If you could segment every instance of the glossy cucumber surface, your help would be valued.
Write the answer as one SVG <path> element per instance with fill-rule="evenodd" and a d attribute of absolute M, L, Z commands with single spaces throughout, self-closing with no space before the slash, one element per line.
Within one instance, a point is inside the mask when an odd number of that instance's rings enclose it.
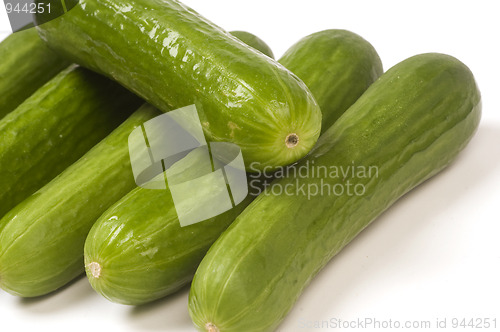
<path fill-rule="evenodd" d="M 142 103 L 140 99 L 114 82 L 83 68 L 72 65 L 45 84 L 16 109 L 0 121 L 0 218 L 11 209 L 51 180 L 82 156 L 120 124 Z M 4 225 L 0 220 L 0 232 Z"/>
<path fill-rule="evenodd" d="M 185 227 L 180 227 L 171 195 L 168 191 L 159 192 L 138 187 L 118 202 L 99 218 L 88 237 L 85 246 L 85 264 L 88 278 L 95 290 L 113 302 L 135 305 L 146 303 L 170 294 L 190 282 L 197 266 L 210 246 L 251 201 L 251 196 L 229 212 L 198 224 Z M 305 61 L 303 65 L 316 74 L 310 81 L 315 84 L 314 79 L 321 81 L 332 89 L 339 89 L 343 93 L 348 87 L 333 84 L 335 71 L 330 70 L 330 66 L 338 67 L 329 55 L 322 61 L 317 55 L 315 46 L 308 49 L 311 57 L 316 57 L 316 67 Z M 332 102 L 322 105 L 323 116 L 331 121 L 336 118 L 328 115 L 341 113 L 345 108 L 345 104 Z M 305 57 L 300 43 L 290 49 L 298 51 L 287 56 L 287 61 L 294 64 L 295 68 L 301 70 L 299 62 L 294 60 L 294 54 Z M 190 159 L 176 165 L 179 169 L 190 169 L 196 162 L 194 154 Z M 251 181 L 259 182 L 263 179 L 254 179 L 250 176 L 249 181 L 250 189 L 262 190 Z M 247 38 L 251 46 L 261 49 L 261 43 L 253 44 L 253 38 Z M 358 88 L 358 81 L 353 77 L 353 81 L 344 83 Z M 323 42 L 322 38 L 315 38 L 318 45 Z M 197 205 L 203 202 L 192 201 Z M 214 193 L 206 192 L 209 197 Z M 329 126 L 334 123 L 324 122 Z M 322 77 L 319 73 L 326 73 Z"/>
<path fill-rule="evenodd" d="M 230 211 L 206 221 L 186 227 L 181 227 L 170 192 L 136 188 L 103 214 L 95 224 L 87 239 L 85 247 L 85 261 L 87 276 L 93 288 L 109 300 L 123 304 L 136 305 L 147 303 L 170 294 L 189 283 L 198 265 L 210 246 L 251 201 L 253 197 L 249 197 Z M 330 53 L 323 60 L 317 56 L 316 47 L 312 47 L 307 51 L 317 60 L 314 67 L 307 62 L 303 62 L 303 66 L 317 75 L 313 75 L 309 82 L 314 83 L 314 79 L 319 80 L 332 89 L 331 94 L 337 89 L 344 94 L 349 84 L 358 89 L 358 82 L 354 79 L 341 87 L 331 83 L 337 79 L 330 67 L 338 68 L 338 64 L 331 60 Z M 332 102 L 322 105 L 323 116 L 331 121 L 336 118 L 328 115 L 338 114 L 345 110 L 345 104 Z M 299 44 L 290 50 L 298 50 L 287 56 L 287 62 L 293 62 L 296 69 L 301 70 L 300 62 L 294 60 L 294 54 L 304 58 L 304 52 Z M 175 165 L 179 169 L 192 169 L 192 165 L 203 162 L 194 155 L 189 159 Z M 264 179 L 255 179 L 249 175 L 249 189 L 259 191 L 263 188 L 259 184 Z M 312 46 L 323 47 L 323 38 L 316 38 Z M 254 39 L 248 38 L 250 45 L 260 49 L 262 43 L 253 44 Z M 208 188 L 199 188 L 207 191 L 206 196 L 211 197 L 215 194 Z M 344 61 L 344 66 L 350 66 L 347 59 L 336 59 Z M 204 203 L 194 200 L 192 205 L 198 205 Z M 363 68 L 359 70 L 364 76 Z M 324 122 L 329 126 L 333 123 Z M 186 174 L 188 180 L 191 176 Z"/>
<path fill-rule="evenodd" d="M 137 187 L 108 209 L 97 221 L 88 236 L 85 245 L 85 265 L 88 279 L 95 290 L 109 300 L 123 304 L 136 305 L 147 303 L 172 293 L 190 282 L 199 263 L 210 246 L 238 215 L 255 197 L 250 195 L 242 202 L 226 212 L 203 222 L 181 228 L 170 190 L 153 190 Z M 186 181 L 196 178 L 203 173 L 203 168 L 205 155 L 196 150 L 171 167 L 171 171 L 181 174 Z M 235 33 L 250 46 L 265 52 L 270 49 L 261 39 L 250 33 L 241 31 Z M 214 197 L 214 186 L 199 189 L 206 191 L 206 197 Z M 196 205 L 204 203 L 194 198 L 192 204 Z"/>
<path fill-rule="evenodd" d="M 277 194 L 269 189 L 252 202 L 210 249 L 197 270 L 191 288 L 189 306 L 192 319 L 199 331 L 271 331 L 277 328 L 304 289 L 325 264 L 370 223 L 401 196 L 448 165 L 467 144 L 477 129 L 481 114 L 480 94 L 472 74 L 466 66 L 455 58 L 440 54 L 425 54 L 412 57 L 396 65 L 383 75 L 324 133 L 311 154 L 297 165 L 317 169 L 316 175 L 307 177 L 292 173 L 274 183 L 291 194 Z M 362 187 L 357 194 L 347 195 L 347 182 Z M 331 167 L 348 170 L 355 165 L 356 171 L 334 176 Z M 328 176 L 323 175 L 317 167 L 328 167 Z M 312 195 L 313 189 L 322 187 L 324 191 Z M 372 174 L 367 173 L 370 167 L 374 167 Z M 365 167 L 363 175 L 358 167 Z M 339 186 L 345 190 L 339 195 Z"/>
<path fill-rule="evenodd" d="M 382 63 L 374 47 L 367 41 L 358 35 L 349 31 L 343 30 L 330 29 L 311 34 L 302 39 L 285 52 L 279 62 L 303 80 L 312 92 L 321 109 L 328 108 L 328 112 L 322 112 L 322 132 L 326 131 L 364 92 L 383 72 Z"/>
<path fill-rule="evenodd" d="M 147 104 L 134 113 L 122 124 L 75 163 L 69 167 L 57 177 L 7 214 L 0 222 L 6 225 L 0 233 L 0 287 L 12 294 L 24 297 L 33 297 L 46 294 L 61 287 L 84 272 L 83 253 L 86 236 L 99 216 L 114 203 L 135 187 L 128 151 L 128 137 L 132 130 L 146 121 L 160 114 L 156 109 Z"/>
<path fill-rule="evenodd" d="M 67 66 L 71 63 L 64 60 L 49 49 L 39 37 L 35 29 L 31 28 L 10 35 L 0 43 L 0 119 L 12 111 L 27 98 L 39 88 Z"/>
<path fill-rule="evenodd" d="M 218 237 L 255 197 L 248 195 L 245 200 L 226 212 L 210 219 L 189 226 L 181 227 L 170 190 L 156 190 L 136 188 L 116 203 L 100 217 L 90 232 L 85 244 L 85 266 L 88 279 L 95 290 L 108 299 L 114 302 L 131 305 L 138 305 L 150 302 L 173 293 L 190 282 L 199 263 L 209 248 Z M 195 170 L 203 161 L 203 156 L 197 154 L 195 149 L 192 153 L 171 167 L 169 171 L 179 172 L 188 182 L 199 174 L 185 172 L 186 169 Z M 208 185 L 198 189 L 197 194 L 189 203 L 194 205 L 205 204 L 220 190 L 228 190 L 225 186 L 221 189 Z M 203 197 L 207 197 L 207 202 L 199 199 L 201 192 Z"/>
<path fill-rule="evenodd" d="M 293 163 L 307 154 L 316 142 L 321 130 L 321 113 L 315 100 L 305 84 L 295 75 L 271 58 L 248 47 L 242 42 L 180 2 L 173 0 L 81 0 L 70 12 L 39 27 L 39 34 L 51 47 L 75 62 L 104 74 L 112 78 L 163 111 L 167 111 L 189 105 L 196 104 L 208 141 L 231 142 L 240 146 L 247 166 L 251 163 L 257 163 L 259 168 L 276 167 Z"/>

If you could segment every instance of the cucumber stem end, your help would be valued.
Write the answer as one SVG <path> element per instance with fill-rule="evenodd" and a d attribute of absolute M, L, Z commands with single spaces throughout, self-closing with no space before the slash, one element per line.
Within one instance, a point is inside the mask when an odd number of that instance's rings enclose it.
<path fill-rule="evenodd" d="M 219 332 L 219 329 L 212 323 L 207 323 L 205 326 L 205 327 L 207 331 L 208 332 Z"/>
<path fill-rule="evenodd" d="M 101 273 L 101 269 L 102 269 L 100 264 L 96 262 L 91 262 L 93 263 L 88 264 L 88 269 L 93 277 L 96 279 L 97 279 L 100 277 Z"/>
<path fill-rule="evenodd" d="M 292 133 L 288 134 L 285 140 L 285 143 L 288 148 L 293 148 L 298 145 L 299 141 L 299 136 L 295 133 Z"/>

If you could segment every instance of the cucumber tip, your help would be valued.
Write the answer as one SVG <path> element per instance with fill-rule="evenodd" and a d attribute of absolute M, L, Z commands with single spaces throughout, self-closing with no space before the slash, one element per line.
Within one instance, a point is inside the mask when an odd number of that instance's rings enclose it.
<path fill-rule="evenodd" d="M 102 268 L 100 264 L 96 262 L 91 262 L 93 263 L 88 264 L 88 269 L 93 277 L 96 279 L 97 279 L 100 277 Z"/>
<path fill-rule="evenodd" d="M 287 135 L 285 139 L 285 143 L 288 149 L 289 148 L 293 148 L 297 146 L 299 142 L 299 136 L 295 133 L 291 133 Z"/>
<path fill-rule="evenodd" d="M 219 329 L 212 323 L 207 323 L 205 326 L 205 327 L 207 331 L 208 332 L 219 332 Z"/>

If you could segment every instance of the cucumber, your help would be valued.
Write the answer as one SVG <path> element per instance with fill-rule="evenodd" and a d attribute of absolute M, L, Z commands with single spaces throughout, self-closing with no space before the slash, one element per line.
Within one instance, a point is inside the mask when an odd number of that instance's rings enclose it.
<path fill-rule="evenodd" d="M 0 119 L 12 111 L 28 97 L 44 84 L 69 65 L 70 63 L 62 59 L 49 49 L 42 41 L 33 27 L 10 35 L 4 40 L 0 44 Z"/>
<path fill-rule="evenodd" d="M 180 227 L 170 190 L 151 190 L 137 187 L 107 210 L 98 220 L 90 231 L 85 244 L 85 265 L 88 278 L 93 288 L 102 295 L 112 301 L 124 304 L 137 305 L 153 301 L 172 293 L 190 282 L 197 266 L 210 246 L 215 240 L 256 196 L 250 195 L 234 208 L 209 220 L 186 227 Z M 205 156 L 198 154 L 200 150 L 194 150 L 184 158 L 172 166 L 169 171 L 178 173 L 188 180 L 198 177 L 203 172 L 202 161 Z M 269 47 L 259 38 L 250 33 L 238 31 L 229 33 L 237 35 L 250 46 L 263 52 L 270 52 Z M 214 192 L 208 192 L 206 196 L 211 197 Z M 132 238 L 126 234 L 134 234 Z M 125 272 L 127 277 L 123 278 Z"/>
<path fill-rule="evenodd" d="M 189 8 L 174 0 L 84 0 L 67 13 L 38 27 L 40 35 L 52 48 L 73 61 L 111 77 L 164 112 L 196 103 L 207 140 L 236 143 L 242 150 L 246 166 L 253 163 L 260 169 L 290 164 L 305 156 L 315 144 L 321 129 L 321 112 L 311 93 L 303 82 L 276 61 L 249 47 Z"/>
<path fill-rule="evenodd" d="M 175 292 L 190 282 L 197 266 L 210 246 L 248 204 L 255 198 L 249 194 L 241 203 L 222 214 L 204 221 L 184 227 L 180 226 L 173 200 L 169 190 L 156 190 L 136 188 L 115 204 L 102 215 L 93 227 L 86 240 L 84 253 L 86 273 L 92 287 L 100 294 L 111 301 L 123 304 L 138 305 L 150 302 Z M 186 173 L 186 169 L 194 171 L 203 158 L 197 154 L 199 150 L 195 150 L 172 166 L 169 170 L 180 174 L 188 180 L 195 178 Z M 205 197 L 212 197 L 214 186 L 207 186 L 199 190 L 206 193 Z M 192 204 L 203 204 L 196 197 L 192 199 Z"/>
<path fill-rule="evenodd" d="M 376 51 L 372 45 L 360 36 L 349 31 L 332 29 L 318 32 L 305 37 L 298 42 L 285 52 L 279 62 L 303 80 L 310 89 L 321 108 L 327 107 L 334 108 L 335 112 L 323 112 L 322 125 L 322 132 L 326 131 L 363 93 L 383 72 L 382 63 Z M 324 72 L 317 71 L 318 67 L 325 68 Z M 329 78 L 328 82 L 323 81 L 325 77 Z M 316 51 L 314 55 L 310 54 L 312 50 Z M 322 61 L 321 65 L 317 61 Z"/>
<path fill-rule="evenodd" d="M 0 235 L 0 287 L 12 294 L 24 297 L 32 297 L 46 294 L 59 288 L 84 272 L 83 253 L 85 239 L 93 224 L 106 209 L 135 187 L 128 152 L 128 137 L 134 128 L 160 113 L 147 104 L 131 115 L 124 123 L 56 178 L 10 212 L 1 221 L 6 224 Z"/>
<path fill-rule="evenodd" d="M 206 221 L 185 227 L 180 226 L 170 192 L 136 188 L 105 212 L 94 225 L 85 243 L 85 263 L 87 276 L 93 288 L 100 294 L 112 301 L 130 305 L 140 305 L 168 295 L 189 283 L 198 265 L 210 246 L 252 200 L 251 195 L 230 211 Z M 316 52 L 317 48 L 326 49 L 324 38 L 314 38 L 308 50 L 303 49 L 300 43 L 291 48 L 286 60 L 302 72 L 306 67 L 311 75 L 310 82 L 319 87 L 321 82 L 333 91 L 321 90 L 322 95 L 334 95 L 336 90 L 346 96 L 351 85 L 355 91 L 361 85 L 352 73 L 359 73 L 361 79 L 365 79 L 367 63 L 339 56 L 334 60 L 329 52 Z M 332 100 L 332 102 L 321 105 L 324 118 L 334 121 L 330 114 L 339 114 L 345 110 L 345 101 Z M 336 43 L 330 43 L 333 51 L 351 47 L 355 35 L 342 32 L 347 45 L 343 46 L 338 32 L 331 30 L 317 36 L 331 35 L 336 37 Z M 193 155 L 174 166 L 181 170 L 191 170 L 196 163 L 196 156 Z M 377 56 L 373 56 L 371 47 L 360 48 L 358 58 L 371 58 L 376 67 L 380 62 Z M 341 67 L 350 68 L 349 76 L 352 80 L 344 82 L 342 86 L 336 85 Z M 252 175 L 249 179 L 249 186 L 255 196 L 261 190 L 260 186 L 262 179 L 255 179 Z M 294 59 L 295 54 L 301 59 L 305 57 L 309 60 L 303 62 L 304 69 L 300 65 L 299 59 Z M 357 39 L 362 46 L 367 43 L 363 40 Z M 359 70 L 354 70 L 356 65 L 360 66 Z M 309 56 L 305 56 L 305 51 L 309 51 Z M 329 126 L 333 123 L 324 122 Z M 186 174 L 187 179 L 193 178 Z M 362 53 L 367 52 L 370 57 Z M 214 195 L 208 192 L 209 197 Z"/>
<path fill-rule="evenodd" d="M 72 65 L 45 84 L 15 110 L 0 121 L 0 218 L 12 208 L 51 180 L 78 159 L 120 124 L 142 102 L 138 98 L 114 82 L 80 67 Z M 0 231 L 4 225 L 0 220 Z"/>
<path fill-rule="evenodd" d="M 306 172 L 290 172 L 252 202 L 210 249 L 197 270 L 191 288 L 189 306 L 191 318 L 200 331 L 273 331 L 286 315 L 306 286 L 324 265 L 372 221 L 401 196 L 448 165 L 466 145 L 478 127 L 481 112 L 480 95 L 473 76 L 469 69 L 455 58 L 440 54 L 423 54 L 408 59 L 398 64 L 381 76 L 333 126 L 325 132 L 310 155 L 296 166 L 309 169 L 310 177 L 300 176 Z M 336 176 L 331 167 L 342 168 L 347 172 Z M 314 186 L 323 190 L 323 195 L 306 195 L 314 193 Z M 328 167 L 328 177 L 317 167 Z M 287 190 L 287 194 L 278 194 L 278 187 Z M 349 180 L 353 187 L 347 194 Z M 349 166 L 357 169 L 352 175 Z M 343 186 L 344 193 L 340 193 L 339 186 Z M 313 177 L 311 169 L 318 170 Z"/>
<path fill-rule="evenodd" d="M 230 34 L 234 36 L 246 44 L 260 51 L 269 57 L 274 59 L 274 55 L 271 48 L 261 39 L 251 33 L 244 31 L 231 31 Z"/>

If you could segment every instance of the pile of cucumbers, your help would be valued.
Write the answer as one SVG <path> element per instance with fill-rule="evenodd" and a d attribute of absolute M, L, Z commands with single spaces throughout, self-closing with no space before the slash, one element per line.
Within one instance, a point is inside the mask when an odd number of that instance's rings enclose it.
<path fill-rule="evenodd" d="M 199 331 L 275 331 L 314 276 L 349 242 L 400 197 L 450 164 L 474 135 L 481 117 L 481 97 L 472 73 L 462 62 L 450 56 L 436 53 L 416 55 L 383 72 L 381 60 L 373 47 L 361 37 L 346 30 L 326 30 L 304 37 L 276 61 L 270 48 L 256 36 L 244 31 L 227 32 L 176 0 L 82 0 L 59 18 L 36 17 L 39 27 L 15 33 L 0 44 L 0 258 L 0 288 L 20 297 L 35 297 L 53 292 L 85 272 L 94 290 L 111 301 L 136 306 L 162 298 L 190 283 L 189 313 Z M 171 191 L 137 188 L 131 168 L 128 137 L 133 130 L 165 112 L 195 104 L 207 142 L 234 142 L 242 151 L 249 187 L 256 178 L 260 194 L 250 193 L 243 201 L 221 215 L 181 228 Z M 204 157 L 194 150 L 168 170 L 188 179 L 195 177 Z M 300 169 L 376 169 L 370 176 L 361 176 L 358 171 L 342 172 L 342 176 L 313 172 L 304 177 Z M 355 183 L 356 194 L 335 190 Z M 196 188 L 210 198 L 210 188 Z M 269 172 L 265 182 L 255 174 Z M 192 205 L 207 203 L 193 200 Z"/>

